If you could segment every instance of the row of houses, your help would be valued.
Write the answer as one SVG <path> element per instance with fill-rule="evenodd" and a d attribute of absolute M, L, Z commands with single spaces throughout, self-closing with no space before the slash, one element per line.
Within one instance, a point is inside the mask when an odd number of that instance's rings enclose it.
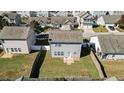
<path fill-rule="evenodd" d="M 95 12 L 89 11 L 78 11 L 73 12 L 74 16 L 75 15 L 75 17 L 73 16 L 69 16 L 65 15 L 67 16 L 61 15 L 63 16 L 58 16 L 54 15 L 50 17 L 46 16 L 33 17 L 29 17 L 28 19 L 28 23 L 34 20 L 38 22 L 39 23 L 41 27 L 50 26 L 54 27 L 55 28 L 59 28 L 65 30 L 67 29 L 68 31 L 69 29 L 72 30 L 74 26 L 74 25 L 78 25 L 78 29 L 92 29 L 93 25 L 98 25 L 107 26 L 105 27 L 110 26 L 114 26 L 116 22 L 120 19 L 121 19 L 121 17 L 124 13 L 123 11 L 115 12 L 109 11 L 109 14 L 106 15 L 104 14 L 96 18 L 95 16 L 94 18 L 94 13 L 97 12 L 101 12 L 99 11 L 93 11 Z M 33 11 L 18 11 L 16 12 L 18 13 L 14 12 L 7 12 L 3 13 L 2 11 L 1 17 L 2 15 L 6 21 L 7 20 L 10 24 L 13 24 L 17 26 L 21 25 L 21 17 L 23 14 L 24 13 L 31 12 L 33 16 Z M 39 13 L 39 16 L 41 12 L 45 13 L 47 11 L 42 11 L 37 13 Z M 56 13 L 56 14 L 61 12 L 62 11 L 58 12 L 56 10 Z M 72 13 L 72 12 L 67 11 L 68 13 Z M 50 11 L 53 13 L 55 12 L 55 11 Z M 106 11 L 100 11 L 104 13 Z M 64 25 L 64 27 L 61 26 Z M 22 14 L 20 13 L 22 12 Z M 63 12 L 62 14 L 64 14 Z M 66 24 L 68 25 L 65 25 Z M 64 28 L 66 29 L 63 29 Z"/>
<path fill-rule="evenodd" d="M 34 46 L 36 42 L 36 37 L 34 32 L 32 28 L 28 27 L 20 27 L 15 26 L 7 27 L 7 26 L 2 29 L 4 30 L 1 30 L 0 35 L 0 44 L 2 45 L 0 45 L 2 49 L 3 49 L 5 53 L 10 53 L 8 54 L 15 53 L 20 53 L 27 54 L 31 52 L 32 50 L 32 46 Z M 80 58 L 81 46 L 83 41 L 82 38 L 82 34 L 81 32 L 73 31 L 51 31 L 49 34 L 49 41 L 51 53 L 52 58 L 53 57 L 64 57 L 66 58 L 71 56 L 72 57 L 76 59 L 78 59 Z"/>
<path fill-rule="evenodd" d="M 73 30 L 75 24 L 76 25 L 77 25 L 76 18 L 77 17 L 30 17 L 28 21 L 29 25 L 30 23 L 30 22 L 35 20 L 36 21 L 39 23 L 42 28 L 46 27 L 47 26 L 57 29 L 66 30 Z"/>
<path fill-rule="evenodd" d="M 35 45 L 36 41 L 36 37 L 34 32 L 32 28 L 28 27 L 19 27 L 15 26 L 7 27 L 7 26 L 3 28 L 0 33 L 0 47 L 3 48 L 4 52 L 7 53 L 20 53 L 27 54 L 31 52 L 32 50 L 32 48 L 31 47 Z M 79 60 L 81 52 L 81 48 L 84 43 L 83 42 L 82 36 L 82 32 L 72 31 L 59 31 L 54 30 L 56 31 L 50 31 L 49 34 L 49 39 L 50 53 L 52 57 L 61 57 L 66 58 L 71 57 L 75 59 L 76 61 L 77 59 Z M 90 45 L 92 45 L 91 47 L 101 59 L 112 59 L 116 60 L 120 59 L 124 59 L 124 35 L 123 33 L 121 34 L 107 34 L 95 36 L 92 36 L 90 39 Z"/>

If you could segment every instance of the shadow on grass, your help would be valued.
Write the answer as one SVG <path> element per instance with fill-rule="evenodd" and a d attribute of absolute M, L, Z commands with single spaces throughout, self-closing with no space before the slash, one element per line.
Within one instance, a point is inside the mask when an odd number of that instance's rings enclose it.
<path fill-rule="evenodd" d="M 97 56 L 96 55 L 94 51 L 93 50 L 94 55 L 96 58 L 99 64 L 102 71 L 105 78 L 107 78 L 107 75 L 105 71 L 104 67 Z"/>
<path fill-rule="evenodd" d="M 89 48 L 88 44 L 84 45 L 82 45 L 81 50 L 81 56 L 79 57 L 83 57 L 89 55 L 90 55 L 90 50 L 91 52 L 90 46 Z"/>
<path fill-rule="evenodd" d="M 39 53 L 38 53 L 36 58 L 32 67 L 32 72 L 31 70 L 30 78 L 38 78 L 39 76 L 40 69 L 44 61 L 46 55 L 46 51 L 40 50 Z"/>

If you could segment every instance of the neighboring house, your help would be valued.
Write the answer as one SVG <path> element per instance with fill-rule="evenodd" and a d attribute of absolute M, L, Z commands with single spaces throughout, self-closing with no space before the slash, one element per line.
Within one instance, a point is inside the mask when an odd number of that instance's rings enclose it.
<path fill-rule="evenodd" d="M 90 14 L 94 17 L 100 17 L 105 15 L 109 15 L 109 11 L 89 11 Z"/>
<path fill-rule="evenodd" d="M 102 59 L 114 59 L 112 60 L 124 59 L 124 34 L 118 35 L 111 34 L 107 34 L 105 35 L 100 35 L 91 37 L 90 42 L 90 43 L 94 44 L 95 48 L 94 46 L 94 49 L 99 57 Z"/>
<path fill-rule="evenodd" d="M 28 24 L 30 24 L 30 22 L 35 20 L 36 21 L 40 24 L 40 26 L 44 28 L 45 27 L 48 25 L 48 18 L 46 17 L 30 17 L 28 20 Z"/>
<path fill-rule="evenodd" d="M 29 27 L 21 27 L 13 26 L 7 27 L 6 25 L 3 29 L 2 31 L 1 29 L 0 36 L 0 41 L 2 45 L 5 52 L 6 53 L 22 53 L 26 54 L 30 53 L 31 49 L 31 46 L 34 45 L 35 41 L 35 35 L 33 30 Z"/>
<path fill-rule="evenodd" d="M 50 20 L 50 25 L 54 28 L 58 29 L 64 28 L 62 26 L 66 27 L 64 26 L 67 25 L 67 26 L 70 25 L 71 27 L 75 27 L 74 26 L 76 23 L 76 17 L 50 17 L 49 22 Z M 66 30 L 67 29 L 65 29 L 65 30 Z M 63 30 L 64 30 L 64 29 L 63 29 Z"/>
<path fill-rule="evenodd" d="M 82 12 L 84 11 L 73 11 L 72 15 L 73 13 L 73 17 L 76 17 Z"/>
<path fill-rule="evenodd" d="M 50 46 L 51 56 L 54 57 L 59 57 L 66 58 L 71 57 L 75 59 L 73 60 L 79 60 L 80 58 L 81 51 L 82 41 L 83 43 L 82 36 L 82 32 L 72 31 L 51 31 L 49 34 L 49 40 Z"/>
<path fill-rule="evenodd" d="M 4 13 L 11 13 L 11 11 L 0 11 L 0 16 Z"/>
<path fill-rule="evenodd" d="M 66 20 L 60 29 L 63 30 L 73 30 L 74 29 L 74 25 L 72 21 L 68 20 Z"/>
<path fill-rule="evenodd" d="M 4 18 L 5 19 L 10 23 L 8 24 L 14 24 L 12 25 L 19 26 L 21 23 L 21 16 L 19 14 L 15 13 L 3 13 L 2 15 Z"/>
<path fill-rule="evenodd" d="M 109 11 L 109 14 L 112 15 L 124 15 L 124 11 Z"/>
<path fill-rule="evenodd" d="M 37 17 L 41 17 L 39 16 L 45 17 L 49 17 L 49 11 L 36 11 L 37 13 Z"/>
<path fill-rule="evenodd" d="M 73 11 L 49 11 L 49 17 L 55 16 L 62 17 L 62 16 L 65 17 L 73 16 Z"/>
<path fill-rule="evenodd" d="M 17 11 L 17 13 L 21 15 L 21 17 L 30 17 L 30 11 Z"/>
<path fill-rule="evenodd" d="M 121 17 L 121 15 L 103 15 L 105 16 L 101 16 L 101 17 L 97 19 L 97 24 L 100 25 L 108 27 L 109 26 L 115 26 L 115 24 Z"/>
<path fill-rule="evenodd" d="M 88 11 L 84 11 L 82 12 L 77 16 L 78 28 L 81 29 L 92 29 L 93 21 L 93 19 L 91 15 Z"/>

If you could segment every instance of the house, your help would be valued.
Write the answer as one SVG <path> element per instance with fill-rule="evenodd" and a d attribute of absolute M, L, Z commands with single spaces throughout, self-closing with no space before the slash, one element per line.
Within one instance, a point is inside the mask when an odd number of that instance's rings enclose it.
<path fill-rule="evenodd" d="M 77 16 L 78 28 L 81 29 L 92 29 L 93 21 L 93 19 L 91 15 L 88 11 L 84 11 L 82 12 Z"/>
<path fill-rule="evenodd" d="M 83 43 L 82 36 L 82 32 L 72 31 L 51 31 L 49 34 L 49 39 L 50 47 L 51 55 L 53 58 L 56 57 L 68 58 L 69 57 L 73 58 L 75 60 L 79 60 L 80 58 L 81 51 L 82 41 Z"/>
<path fill-rule="evenodd" d="M 105 34 L 107 35 L 103 34 L 105 35 L 92 36 L 90 40 L 90 43 L 94 46 L 93 48 L 96 52 L 98 56 L 102 59 L 111 59 L 115 60 L 124 59 L 124 34 L 115 34 L 117 35 L 113 34 Z"/>
<path fill-rule="evenodd" d="M 61 17 L 69 17 L 73 16 L 73 12 L 71 11 L 49 11 L 49 17 L 54 17 L 52 16 Z"/>
<path fill-rule="evenodd" d="M 31 17 L 28 19 L 28 23 L 29 25 L 31 21 L 37 21 L 43 29 L 45 27 L 48 25 L 48 18 L 46 17 Z"/>
<path fill-rule="evenodd" d="M 17 11 L 18 14 L 22 16 L 20 17 L 30 17 L 30 11 Z"/>
<path fill-rule="evenodd" d="M 37 13 L 37 17 L 41 17 L 39 16 L 45 17 L 49 17 L 49 11 L 36 11 Z"/>
<path fill-rule="evenodd" d="M 8 23 L 13 25 L 18 26 L 21 24 L 21 16 L 19 14 L 15 13 L 3 13 L 2 15 L 4 18 L 5 19 L 9 22 Z"/>
<path fill-rule="evenodd" d="M 61 30 L 73 30 L 74 28 L 74 23 L 70 20 L 66 20 L 60 29 Z"/>
<path fill-rule="evenodd" d="M 100 17 L 105 15 L 109 15 L 109 11 L 89 11 L 90 14 L 94 17 Z"/>
<path fill-rule="evenodd" d="M 50 17 L 49 22 L 50 20 L 50 24 L 53 28 L 60 29 L 62 28 L 60 27 L 64 28 L 61 26 L 65 25 L 63 26 L 67 25 L 71 25 L 73 28 L 76 23 L 76 17 Z M 63 30 L 64 30 L 64 29 L 63 28 Z M 65 28 L 65 30 L 66 30 L 66 29 Z"/>
<path fill-rule="evenodd" d="M 112 15 L 124 15 L 124 11 L 109 11 L 109 14 Z"/>
<path fill-rule="evenodd" d="M 74 11 L 72 12 L 73 16 L 74 17 L 76 17 L 82 12 L 84 11 Z"/>
<path fill-rule="evenodd" d="M 101 17 L 97 19 L 97 24 L 100 25 L 108 27 L 109 26 L 115 26 L 115 24 L 121 17 L 121 15 L 103 15 L 105 16 L 101 16 Z"/>
<path fill-rule="evenodd" d="M 35 42 L 35 35 L 33 30 L 29 27 L 24 27 L 12 26 L 8 26 L 10 27 L 5 26 L 3 29 L 2 31 L 1 29 L 0 36 L 0 41 L 2 45 L 5 52 L 6 53 L 22 53 L 26 54 L 30 53 L 31 49 L 31 44 L 32 46 Z"/>

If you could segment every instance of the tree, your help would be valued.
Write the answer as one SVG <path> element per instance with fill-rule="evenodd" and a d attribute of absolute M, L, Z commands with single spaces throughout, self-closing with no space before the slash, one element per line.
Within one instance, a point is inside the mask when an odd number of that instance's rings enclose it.
<path fill-rule="evenodd" d="M 9 24 L 7 20 L 3 18 L 5 17 L 1 16 L 0 17 L 0 28 L 1 30 L 4 26 L 8 26 Z"/>
<path fill-rule="evenodd" d="M 119 28 L 124 29 L 124 15 L 122 15 L 120 19 L 116 22 L 116 26 L 117 24 Z"/>
<path fill-rule="evenodd" d="M 43 29 L 37 21 L 34 20 L 30 22 L 31 29 L 32 27 L 36 33 L 41 33 L 39 32 L 45 31 Z"/>

